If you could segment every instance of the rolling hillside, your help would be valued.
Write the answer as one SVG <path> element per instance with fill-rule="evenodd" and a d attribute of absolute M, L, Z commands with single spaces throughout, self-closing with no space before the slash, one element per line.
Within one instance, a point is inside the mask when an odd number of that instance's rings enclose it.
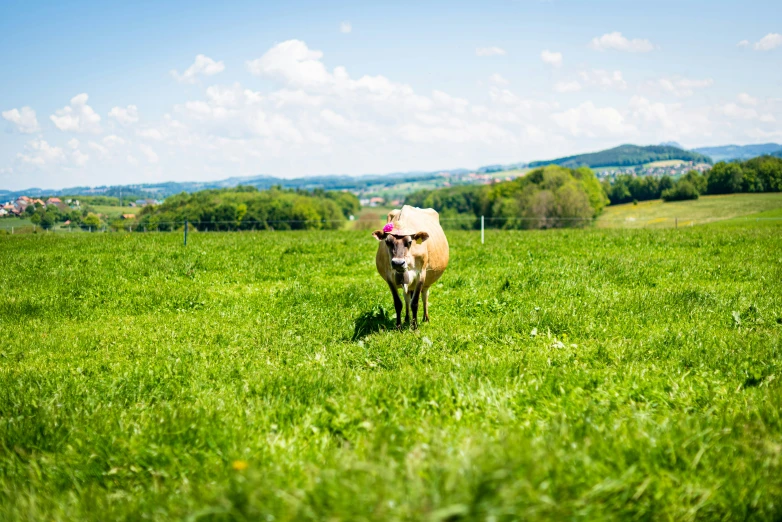
<path fill-rule="evenodd" d="M 775 143 L 768 143 L 764 144 L 757 144 L 741 146 L 736 145 L 732 145 L 709 147 L 704 147 L 692 149 L 692 151 L 709 156 L 716 162 L 720 161 L 741 160 L 748 159 L 759 156 L 769 154 L 778 156 L 782 155 L 782 145 Z"/>
<path fill-rule="evenodd" d="M 688 151 L 675 147 L 662 145 L 654 146 L 640 146 L 627 144 L 607 150 L 591 153 L 565 157 L 544 161 L 536 161 L 529 164 L 531 168 L 553 164 L 574 168 L 582 166 L 587 166 L 591 168 L 612 166 L 621 167 L 626 167 L 646 164 L 658 161 L 677 160 L 711 163 L 711 158 L 696 152 Z"/>
<path fill-rule="evenodd" d="M 607 206 L 596 221 L 597 228 L 669 228 L 696 225 L 747 216 L 752 217 L 758 213 L 782 210 L 782 193 L 766 193 L 752 194 L 743 193 L 723 195 L 702 196 L 697 200 L 670 202 L 659 200 L 640 202 L 636 205 L 631 203 Z"/>

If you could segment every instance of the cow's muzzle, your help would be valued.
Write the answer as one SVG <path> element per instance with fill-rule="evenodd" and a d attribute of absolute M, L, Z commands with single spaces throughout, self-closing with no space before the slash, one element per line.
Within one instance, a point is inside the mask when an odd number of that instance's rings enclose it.
<path fill-rule="evenodd" d="M 396 259 L 396 258 L 391 260 L 391 264 L 393 269 L 398 272 L 403 272 L 406 268 L 406 263 L 405 259 Z"/>

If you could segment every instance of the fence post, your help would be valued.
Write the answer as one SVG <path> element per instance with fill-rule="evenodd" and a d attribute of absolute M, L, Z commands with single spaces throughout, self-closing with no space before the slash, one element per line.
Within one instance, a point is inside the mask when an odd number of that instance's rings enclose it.
<path fill-rule="evenodd" d="M 678 217 L 675 217 L 675 228 L 678 228 Z"/>
<path fill-rule="evenodd" d="M 187 244 L 188 225 L 188 221 L 189 220 L 185 219 L 184 228 L 184 246 L 188 245 Z"/>
<path fill-rule="evenodd" d="M 482 214 L 481 219 L 481 244 L 484 244 L 484 217 Z"/>

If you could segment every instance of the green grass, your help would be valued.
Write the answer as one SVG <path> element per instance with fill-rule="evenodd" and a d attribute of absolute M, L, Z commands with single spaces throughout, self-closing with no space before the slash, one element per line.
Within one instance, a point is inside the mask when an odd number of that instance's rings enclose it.
<path fill-rule="evenodd" d="M 677 219 L 679 227 L 708 223 L 721 220 L 750 215 L 760 212 L 782 208 L 782 193 L 762 193 L 760 194 L 734 194 L 715 196 L 702 196 L 697 200 L 673 202 L 664 202 L 660 200 L 640 202 L 636 205 L 632 204 L 614 205 L 606 207 L 596 222 L 598 228 L 608 228 L 675 227 Z"/>
<path fill-rule="evenodd" d="M 0 219 L 0 229 L 6 230 L 10 230 L 12 227 L 15 228 L 32 226 L 32 225 L 28 217 L 21 218 L 19 217 L 4 217 Z"/>
<path fill-rule="evenodd" d="M 431 322 L 414 331 L 389 331 L 391 298 L 374 268 L 375 241 L 365 232 L 194 233 L 185 249 L 178 234 L 65 234 L 0 236 L 0 333 L 0 520 L 614 520 L 779 519 L 782 515 L 782 236 L 776 226 L 749 227 L 697 227 L 675 230 L 565 230 L 541 232 L 487 231 L 484 246 L 475 232 L 450 232 L 452 264 L 431 293 Z"/>
<path fill-rule="evenodd" d="M 662 161 L 657 161 L 645 164 L 643 167 L 648 168 L 667 167 L 678 166 L 686 162 L 682 160 L 660 160 Z"/>
<path fill-rule="evenodd" d="M 142 209 L 142 207 L 130 207 L 108 206 L 97 205 L 92 207 L 93 211 L 104 215 L 111 219 L 112 218 L 116 218 L 123 214 L 138 214 Z"/>

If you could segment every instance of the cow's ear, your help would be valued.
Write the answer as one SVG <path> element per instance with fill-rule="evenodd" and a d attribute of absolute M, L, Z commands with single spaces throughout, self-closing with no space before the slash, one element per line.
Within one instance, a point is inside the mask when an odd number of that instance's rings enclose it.
<path fill-rule="evenodd" d="M 417 232 L 413 237 L 417 244 L 421 244 L 422 242 L 427 240 L 429 238 L 429 234 L 426 232 Z"/>
<path fill-rule="evenodd" d="M 372 235 L 379 241 L 384 241 L 388 234 L 384 232 L 381 230 L 377 230 L 372 233 Z"/>

